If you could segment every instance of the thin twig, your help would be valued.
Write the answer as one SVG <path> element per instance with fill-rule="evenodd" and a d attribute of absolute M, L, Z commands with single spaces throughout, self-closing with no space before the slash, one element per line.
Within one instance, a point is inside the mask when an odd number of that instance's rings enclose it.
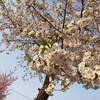
<path fill-rule="evenodd" d="M 65 20 L 67 12 L 66 10 L 67 6 L 67 1 L 69 0 L 66 0 L 65 4 L 64 13 L 63 20 L 62 31 L 62 33 L 65 25 Z"/>
<path fill-rule="evenodd" d="M 83 13 L 84 7 L 84 0 L 81 0 L 82 7 L 81 10 L 81 19 L 83 17 Z"/>
<path fill-rule="evenodd" d="M 37 14 L 43 19 L 52 27 L 57 31 L 60 33 L 61 33 L 63 32 L 58 29 L 49 21 L 36 9 L 34 4 L 33 3 L 32 7 Z"/>
<path fill-rule="evenodd" d="M 66 10 L 67 6 L 67 1 L 69 0 L 66 0 L 65 4 L 64 13 L 64 14 L 63 20 L 62 31 L 63 34 L 63 30 L 65 25 L 65 20 L 67 12 Z M 62 44 L 61 48 L 63 49 L 63 39 L 62 42 L 61 40 Z"/>
<path fill-rule="evenodd" d="M 83 16 L 84 6 L 84 0 L 81 0 L 81 5 L 82 5 L 81 9 L 81 13 L 80 18 L 84 17 Z M 82 29 L 83 28 L 79 27 L 79 31 L 81 34 Z"/>
<path fill-rule="evenodd" d="M 37 40 L 31 40 L 33 41 L 26 40 L 16 39 L 18 40 L 11 39 L 7 40 L 13 42 L 18 42 L 28 44 L 37 44 L 39 47 L 40 45 Z"/>
<path fill-rule="evenodd" d="M 89 29 L 87 27 L 83 28 L 88 31 L 92 34 L 94 34 L 94 32 L 93 32 Z"/>
<path fill-rule="evenodd" d="M 80 15 L 81 19 L 83 17 L 84 5 L 84 0 L 81 0 L 81 6 L 82 4 L 81 13 L 81 17 Z M 89 29 L 87 27 L 83 28 L 93 34 L 93 32 Z M 81 31 L 81 28 L 80 29 Z"/>

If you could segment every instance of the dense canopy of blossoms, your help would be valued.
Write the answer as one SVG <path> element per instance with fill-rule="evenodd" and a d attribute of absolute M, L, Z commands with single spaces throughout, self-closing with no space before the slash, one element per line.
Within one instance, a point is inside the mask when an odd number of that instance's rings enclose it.
<path fill-rule="evenodd" d="M 3 43 L 6 43 L 9 50 L 13 50 L 18 49 L 22 50 L 26 53 L 25 54 L 24 58 L 30 68 L 38 73 L 43 73 L 47 75 L 49 75 L 50 80 L 50 84 L 49 85 L 45 91 L 49 94 L 52 94 L 52 91 L 56 89 L 55 88 L 54 86 L 58 83 L 62 86 L 61 90 L 64 90 L 69 88 L 72 83 L 76 82 L 81 83 L 83 84 L 85 88 L 91 88 L 95 89 L 100 88 L 100 0 L 46 0 L 0 0 L 0 29 L 2 33 L 3 39 Z"/>

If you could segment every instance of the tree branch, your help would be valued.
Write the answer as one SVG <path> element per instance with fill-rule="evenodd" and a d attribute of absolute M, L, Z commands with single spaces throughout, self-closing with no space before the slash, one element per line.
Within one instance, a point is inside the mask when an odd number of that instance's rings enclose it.
<path fill-rule="evenodd" d="M 36 98 L 35 100 L 47 100 L 49 96 L 45 91 L 45 90 L 48 86 L 50 82 L 49 81 L 49 77 L 50 76 L 46 75 L 44 83 L 42 88 L 40 90 L 39 88 L 39 93 Z"/>
<path fill-rule="evenodd" d="M 35 5 L 33 3 L 32 7 L 37 14 L 43 19 L 52 27 L 57 31 L 60 33 L 61 33 L 63 32 L 58 29 L 49 21 L 38 11 L 37 10 L 35 7 Z"/>
<path fill-rule="evenodd" d="M 84 6 L 84 0 L 81 0 L 81 5 L 82 5 L 80 18 L 84 17 L 83 16 Z M 80 26 L 79 29 L 80 34 L 82 30 Z"/>
<path fill-rule="evenodd" d="M 81 0 L 82 7 L 81 10 L 81 19 L 83 17 L 83 13 L 84 7 L 84 0 Z"/>
<path fill-rule="evenodd" d="M 64 13 L 63 20 L 62 31 L 62 33 L 64 28 L 65 22 L 65 20 L 67 12 L 66 10 L 67 6 L 67 1 L 69 0 L 66 0 L 65 4 Z"/>
<path fill-rule="evenodd" d="M 34 40 L 30 41 L 26 39 L 21 39 L 23 40 L 19 39 L 10 39 L 7 41 L 17 43 L 17 42 L 20 43 L 29 44 L 33 44 L 31 45 L 35 44 L 39 46 L 40 46 L 40 45 L 37 40 Z"/>
<path fill-rule="evenodd" d="M 66 13 L 67 3 L 68 0 L 66 0 L 65 2 L 64 15 L 63 20 L 62 31 L 63 34 L 63 30 L 65 25 L 65 20 L 67 12 Z M 62 43 L 61 47 L 63 50 L 63 40 L 61 41 Z"/>

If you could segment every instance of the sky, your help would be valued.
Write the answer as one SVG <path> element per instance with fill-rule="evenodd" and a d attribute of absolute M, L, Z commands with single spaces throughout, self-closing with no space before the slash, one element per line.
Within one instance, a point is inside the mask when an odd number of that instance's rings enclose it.
<path fill-rule="evenodd" d="M 18 80 L 13 83 L 8 89 L 9 89 L 9 94 L 5 100 L 33 100 L 33 98 L 35 98 L 38 92 L 38 88 L 41 88 L 42 84 L 43 83 L 40 83 L 38 78 L 36 77 L 37 78 L 32 78 L 32 79 L 28 81 L 23 81 L 22 78 L 23 74 L 24 76 L 23 69 L 19 66 L 18 66 L 16 57 L 21 55 L 23 53 L 19 51 L 15 51 L 17 52 L 12 52 L 8 55 L 4 53 L 0 54 L 0 71 L 5 72 L 10 71 L 8 70 L 13 70 L 15 65 L 16 67 L 17 65 L 17 69 L 15 73 L 14 72 L 14 76 L 17 76 L 18 78 Z M 47 100 L 67 100 L 65 99 L 70 100 L 99 100 L 100 96 L 100 89 L 96 90 L 92 90 L 92 89 L 87 90 L 83 88 L 82 89 L 82 85 L 75 83 L 76 84 L 72 85 L 70 89 L 65 92 L 62 92 L 58 91 L 54 92 L 54 96 L 52 96 Z"/>

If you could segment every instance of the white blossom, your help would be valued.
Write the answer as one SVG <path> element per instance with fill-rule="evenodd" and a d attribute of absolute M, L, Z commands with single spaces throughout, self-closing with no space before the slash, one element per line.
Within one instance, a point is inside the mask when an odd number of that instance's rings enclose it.
<path fill-rule="evenodd" d="M 79 66 L 79 70 L 80 72 L 83 71 L 84 68 L 86 63 L 85 62 L 81 62 L 78 66 Z"/>
<path fill-rule="evenodd" d="M 35 44 L 35 45 L 30 47 L 29 50 L 31 52 L 35 50 L 38 50 L 39 48 L 39 46 Z"/>
<path fill-rule="evenodd" d="M 90 60 L 91 56 L 91 52 L 89 51 L 90 52 L 85 52 L 83 58 L 83 62 L 88 62 Z"/>
<path fill-rule="evenodd" d="M 35 32 L 34 31 L 30 31 L 28 34 L 28 36 L 34 36 L 35 34 Z"/>
<path fill-rule="evenodd" d="M 54 92 L 55 85 L 51 83 L 51 84 L 48 85 L 48 86 L 45 90 L 46 93 L 50 95 L 52 95 L 53 90 Z"/>
<path fill-rule="evenodd" d="M 98 76 L 99 75 L 100 78 L 100 65 L 95 65 L 94 69 L 95 67 L 95 72 Z"/>

